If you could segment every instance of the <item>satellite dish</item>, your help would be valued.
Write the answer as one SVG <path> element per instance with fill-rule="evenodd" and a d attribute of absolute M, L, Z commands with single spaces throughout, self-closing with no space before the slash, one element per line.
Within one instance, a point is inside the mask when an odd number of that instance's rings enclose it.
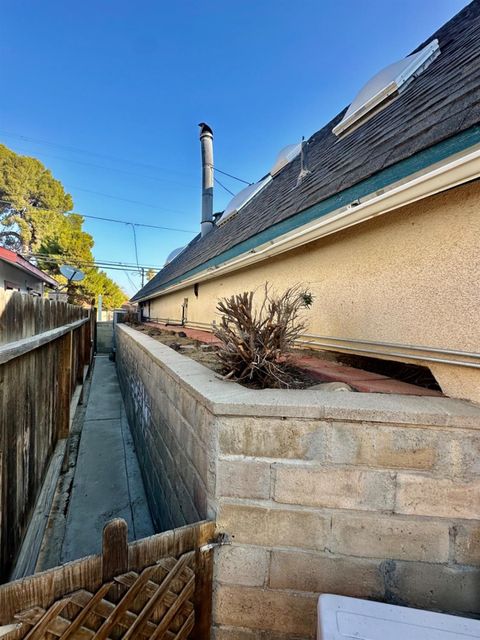
<path fill-rule="evenodd" d="M 66 277 L 69 282 L 76 281 L 80 281 L 85 278 L 85 274 L 78 269 L 72 266 L 67 265 L 63 265 L 60 267 L 60 271 L 63 276 Z"/>

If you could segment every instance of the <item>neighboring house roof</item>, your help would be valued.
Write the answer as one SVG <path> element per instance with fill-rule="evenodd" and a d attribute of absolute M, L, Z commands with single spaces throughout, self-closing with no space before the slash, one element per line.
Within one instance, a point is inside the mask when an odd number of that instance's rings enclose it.
<path fill-rule="evenodd" d="M 339 196 L 344 191 L 393 167 L 462 132 L 471 131 L 471 135 L 464 134 L 464 148 L 480 141 L 480 128 L 475 127 L 480 123 L 480 0 L 475 0 L 417 48 L 417 52 L 434 38 L 439 40 L 440 54 L 395 100 L 347 135 L 336 138 L 331 129 L 342 120 L 345 109 L 307 141 L 308 167 L 311 172 L 297 187 L 297 181 L 300 171 L 300 157 L 293 160 L 232 218 L 203 237 L 196 236 L 183 252 L 170 262 L 133 297 L 133 301 L 143 299 L 214 263 L 220 256 L 231 257 L 235 247 L 243 246 L 247 250 L 259 244 L 254 237 L 328 198 Z M 442 152 L 445 158 L 459 149 L 447 144 Z M 439 159 L 434 160 L 424 157 L 425 166 Z"/>
<path fill-rule="evenodd" d="M 53 287 L 57 287 L 58 283 L 48 275 L 29 262 L 17 253 L 2 247 L 0 247 L 0 260 L 4 261 L 21 270 L 22 271 L 27 273 L 41 281 Z"/>

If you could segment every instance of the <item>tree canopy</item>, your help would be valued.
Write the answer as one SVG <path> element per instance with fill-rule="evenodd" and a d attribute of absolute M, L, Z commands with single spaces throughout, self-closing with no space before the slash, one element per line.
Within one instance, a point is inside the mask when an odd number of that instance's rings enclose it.
<path fill-rule="evenodd" d="M 77 304 L 88 303 L 102 293 L 104 308 L 110 309 L 120 306 L 127 299 L 126 295 L 106 273 L 91 265 L 95 261 L 92 252 L 94 244 L 93 237 L 82 229 L 84 220 L 81 215 L 72 213 L 73 203 L 71 195 L 65 192 L 64 187 L 40 161 L 35 158 L 19 155 L 0 143 L 0 245 L 19 252 L 35 261 L 41 269 L 52 276 L 61 284 L 66 284 L 66 280 L 59 272 L 60 264 L 70 264 L 85 272 L 85 279 L 77 283 L 71 283 L 68 288 L 69 300 Z"/>

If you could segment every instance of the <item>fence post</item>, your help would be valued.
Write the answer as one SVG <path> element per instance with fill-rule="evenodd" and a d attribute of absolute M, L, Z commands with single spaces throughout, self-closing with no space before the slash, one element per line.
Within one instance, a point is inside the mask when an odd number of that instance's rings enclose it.
<path fill-rule="evenodd" d="M 91 321 L 89 316 L 88 322 L 85 324 L 84 343 L 83 347 L 84 361 L 84 366 L 90 367 L 90 363 L 91 341 Z M 90 310 L 89 313 L 90 315 Z M 88 376 L 88 371 L 87 374 Z"/>
<path fill-rule="evenodd" d="M 58 439 L 68 438 L 70 427 L 70 407 L 71 391 L 72 347 L 72 330 L 59 340 L 59 351 L 58 364 L 59 368 L 58 395 L 58 407 L 59 411 L 58 420 Z"/>
<path fill-rule="evenodd" d="M 206 549 L 201 547 L 212 542 L 213 534 L 213 526 L 211 522 L 199 524 L 195 546 L 195 591 L 194 596 L 195 618 L 195 625 L 191 635 L 192 640 L 202 640 L 210 637 L 211 624 L 212 620 L 212 591 L 213 569 L 213 549 Z"/>
<path fill-rule="evenodd" d="M 93 357 L 97 350 L 97 319 L 96 321 L 97 314 L 97 310 L 95 307 L 93 310 L 92 325 L 93 323 L 93 352 L 92 357 Z"/>
<path fill-rule="evenodd" d="M 126 521 L 120 518 L 116 518 L 107 523 L 103 530 L 102 569 L 102 580 L 104 583 L 111 580 L 116 576 L 128 572 L 128 529 Z"/>
<path fill-rule="evenodd" d="M 77 355 L 76 364 L 76 384 L 83 384 L 83 346 L 84 324 L 77 330 L 76 341 L 76 357 Z"/>

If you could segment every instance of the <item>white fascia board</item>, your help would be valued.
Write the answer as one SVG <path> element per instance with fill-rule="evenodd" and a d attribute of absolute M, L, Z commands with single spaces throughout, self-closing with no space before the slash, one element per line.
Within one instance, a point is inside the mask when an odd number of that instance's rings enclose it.
<path fill-rule="evenodd" d="M 370 219 L 408 205 L 441 192 L 471 181 L 480 177 L 480 144 L 471 147 L 467 152 L 462 152 L 392 185 L 381 192 L 377 192 L 365 197 L 361 202 L 342 207 L 318 219 L 280 236 L 230 260 L 207 269 L 165 289 L 144 297 L 140 301 L 159 297 L 192 285 L 212 279 L 233 271 L 250 266 L 260 261 L 294 249 Z"/>

